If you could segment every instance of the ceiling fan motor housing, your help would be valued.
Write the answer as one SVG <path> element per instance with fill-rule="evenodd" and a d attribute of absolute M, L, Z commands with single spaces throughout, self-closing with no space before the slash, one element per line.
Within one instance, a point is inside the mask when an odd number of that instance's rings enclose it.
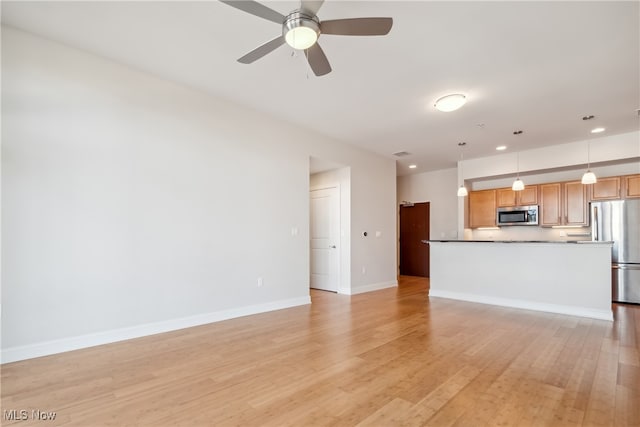
<path fill-rule="evenodd" d="M 304 50 L 314 45 L 320 35 L 320 23 L 317 17 L 310 15 L 298 10 L 293 12 L 286 17 L 282 31 L 286 41 L 293 49 Z"/>

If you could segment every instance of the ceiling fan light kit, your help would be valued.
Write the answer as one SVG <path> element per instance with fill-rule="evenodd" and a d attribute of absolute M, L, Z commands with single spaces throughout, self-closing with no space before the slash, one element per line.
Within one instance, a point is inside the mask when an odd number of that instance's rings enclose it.
<path fill-rule="evenodd" d="M 348 36 L 368 36 L 387 35 L 393 24 L 392 18 L 356 18 L 329 20 L 321 22 L 316 15 L 325 0 L 301 0 L 300 8 L 293 11 L 286 16 L 262 4 L 252 0 L 219 0 L 223 3 L 245 12 L 281 25 L 283 34 L 265 43 L 238 59 L 239 63 L 250 64 L 270 53 L 285 43 L 297 50 L 304 50 L 310 67 L 316 76 L 321 76 L 331 72 L 331 67 L 327 58 L 317 41 L 321 34 L 326 34 Z"/>
<path fill-rule="evenodd" d="M 320 27 L 317 18 L 306 15 L 300 12 L 294 12 L 287 16 L 287 18 L 283 26 L 283 35 L 287 44 L 297 50 L 306 50 L 315 44 L 320 34 Z"/>

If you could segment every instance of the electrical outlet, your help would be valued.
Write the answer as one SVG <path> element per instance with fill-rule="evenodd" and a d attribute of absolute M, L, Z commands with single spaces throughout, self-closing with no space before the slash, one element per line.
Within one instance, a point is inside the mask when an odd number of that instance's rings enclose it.
<path fill-rule="evenodd" d="M 363 275 L 366 274 L 366 267 L 364 266 L 362 266 L 362 273 Z"/>

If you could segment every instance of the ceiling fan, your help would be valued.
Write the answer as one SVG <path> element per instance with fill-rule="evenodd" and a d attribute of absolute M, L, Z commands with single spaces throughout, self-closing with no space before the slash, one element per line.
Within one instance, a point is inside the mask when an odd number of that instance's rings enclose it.
<path fill-rule="evenodd" d="M 293 11 L 286 16 L 253 0 L 220 0 L 221 2 L 248 13 L 276 23 L 282 25 L 282 35 L 260 46 L 238 59 L 240 63 L 249 64 L 261 58 L 286 43 L 297 50 L 304 50 L 309 64 L 316 76 L 321 76 L 331 72 L 331 67 L 326 56 L 317 41 L 321 34 L 356 36 L 363 36 L 386 35 L 391 29 L 393 22 L 392 18 L 357 18 L 320 21 L 316 15 L 325 0 L 301 0 L 300 8 Z"/>

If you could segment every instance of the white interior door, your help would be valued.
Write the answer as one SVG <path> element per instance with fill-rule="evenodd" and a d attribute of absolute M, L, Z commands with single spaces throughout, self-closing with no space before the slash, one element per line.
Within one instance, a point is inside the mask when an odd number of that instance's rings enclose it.
<path fill-rule="evenodd" d="M 310 191 L 310 211 L 311 215 L 310 222 L 310 287 L 312 288 L 337 292 L 339 280 L 340 260 L 340 249 L 339 245 L 340 225 L 339 219 L 340 215 L 339 192 L 337 187 Z"/>

